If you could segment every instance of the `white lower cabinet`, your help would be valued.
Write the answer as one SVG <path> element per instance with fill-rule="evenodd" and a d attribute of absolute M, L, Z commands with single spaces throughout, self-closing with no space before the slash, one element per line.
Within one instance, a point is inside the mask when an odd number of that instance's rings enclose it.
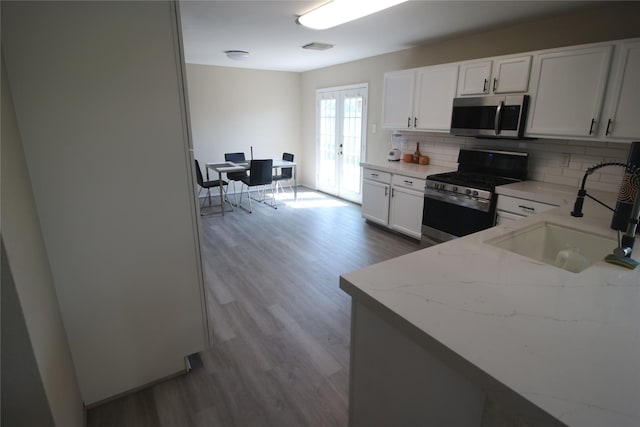
<path fill-rule="evenodd" d="M 528 216 L 558 207 L 559 206 L 538 201 L 503 195 L 499 195 L 496 210 L 496 225 L 500 225 L 512 221 L 524 218 Z"/>
<path fill-rule="evenodd" d="M 419 240 L 421 238 L 422 214 L 424 199 L 424 190 L 425 180 L 404 175 L 392 174 L 371 169 L 365 169 L 363 175 L 362 216 L 366 219 Z"/>
<path fill-rule="evenodd" d="M 362 188 L 363 188 L 362 207 L 362 216 L 368 220 L 384 225 L 388 225 L 389 221 L 389 201 L 390 185 L 366 179 L 364 178 Z"/>

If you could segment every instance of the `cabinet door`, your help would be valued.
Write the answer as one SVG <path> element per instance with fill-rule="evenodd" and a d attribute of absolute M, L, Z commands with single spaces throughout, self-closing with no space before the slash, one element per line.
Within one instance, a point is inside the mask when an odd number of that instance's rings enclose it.
<path fill-rule="evenodd" d="M 426 67 L 418 70 L 415 75 L 417 90 L 417 95 L 414 104 L 414 129 L 421 130 L 449 131 L 451 122 L 452 105 L 456 92 L 458 77 L 458 64 L 450 64 L 452 65 Z"/>
<path fill-rule="evenodd" d="M 529 84 L 529 80 L 531 64 L 531 56 L 511 58 L 497 60 L 493 61 L 492 92 L 495 94 L 510 93 L 527 92 Z"/>
<path fill-rule="evenodd" d="M 491 74 L 492 61 L 483 61 L 481 62 L 477 62 L 461 64 L 457 92 L 459 96 L 476 95 L 480 95 L 489 93 L 489 81 Z"/>
<path fill-rule="evenodd" d="M 609 109 L 609 115 L 606 123 L 602 124 L 606 127 L 605 136 L 616 138 L 636 139 L 640 138 L 640 42 L 623 44 L 618 70 L 615 80 L 612 86 L 614 93 Z"/>
<path fill-rule="evenodd" d="M 396 71 L 395 72 L 385 73 L 384 77 L 382 121 L 382 127 L 389 129 L 405 129 L 413 127 L 413 113 L 414 81 L 414 70 Z"/>
<path fill-rule="evenodd" d="M 362 216 L 371 221 L 384 225 L 388 225 L 389 213 L 389 185 L 369 180 L 363 180 L 362 191 L 363 191 L 362 200 Z"/>
<path fill-rule="evenodd" d="M 535 85 L 532 105 L 530 110 L 527 133 L 537 135 L 571 136 L 588 137 L 596 134 L 599 123 L 601 110 L 613 46 L 595 47 L 552 52 L 539 55 L 534 59 L 533 80 Z"/>
<path fill-rule="evenodd" d="M 525 215 L 521 215 L 515 214 L 508 212 L 499 210 L 497 211 L 496 212 L 496 225 L 502 225 L 521 219 L 522 219 L 527 217 Z"/>
<path fill-rule="evenodd" d="M 417 239 L 421 239 L 422 221 L 424 194 L 425 193 L 398 187 L 392 187 L 390 206 L 390 227 L 397 231 Z"/>

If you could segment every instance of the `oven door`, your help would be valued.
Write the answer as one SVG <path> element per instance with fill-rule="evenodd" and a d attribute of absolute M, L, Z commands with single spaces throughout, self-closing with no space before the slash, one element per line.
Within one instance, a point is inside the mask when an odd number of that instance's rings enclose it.
<path fill-rule="evenodd" d="M 422 233 L 426 238 L 438 242 L 446 241 L 463 236 L 492 227 L 495 221 L 495 203 L 490 202 L 490 206 L 486 211 L 450 202 L 444 197 L 436 198 L 425 194 L 423 211 L 422 228 Z"/>

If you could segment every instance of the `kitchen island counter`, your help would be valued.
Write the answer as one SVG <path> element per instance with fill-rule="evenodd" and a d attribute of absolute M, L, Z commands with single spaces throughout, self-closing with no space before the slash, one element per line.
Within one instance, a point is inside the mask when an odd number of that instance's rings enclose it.
<path fill-rule="evenodd" d="M 640 426 L 640 268 L 630 270 L 601 261 L 579 273 L 573 273 L 488 245 L 485 241 L 542 220 L 615 237 L 616 233 L 608 227 L 612 213 L 587 198 L 582 219 L 569 216 L 570 206 L 563 206 L 516 222 L 486 230 L 343 275 L 339 286 L 353 298 L 352 351 L 350 397 L 350 424 L 360 425 L 364 409 L 369 412 L 369 420 L 386 420 L 407 415 L 406 422 L 436 413 L 435 425 L 444 425 L 447 411 L 465 415 L 464 425 L 498 425 L 506 420 L 509 425 Z M 448 394 L 442 387 L 428 392 L 435 371 L 447 372 L 441 385 L 452 385 L 450 395 L 455 398 L 449 409 L 440 410 Z M 385 392 L 405 372 L 413 393 Z M 415 408 L 433 400 L 440 403 L 422 411 Z M 633 259 L 640 259 L 640 242 L 636 242 Z M 427 390 L 425 396 L 415 395 L 423 387 Z M 384 402 L 376 400 L 378 394 L 383 394 Z M 389 348 L 396 336 L 402 337 Z M 425 375 L 415 373 L 425 368 Z"/>

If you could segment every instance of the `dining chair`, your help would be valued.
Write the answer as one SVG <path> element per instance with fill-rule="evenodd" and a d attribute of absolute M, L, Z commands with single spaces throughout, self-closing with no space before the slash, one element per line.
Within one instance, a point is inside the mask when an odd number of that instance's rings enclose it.
<path fill-rule="evenodd" d="M 284 191 L 281 182 L 286 181 L 291 191 L 294 191 L 291 185 L 291 181 L 293 177 L 293 167 L 285 167 L 280 169 L 280 174 L 274 175 L 273 179 L 275 186 L 276 193 L 278 193 L 278 187 Z M 282 160 L 294 162 L 294 154 L 284 152 L 282 156 Z"/>
<path fill-rule="evenodd" d="M 255 187 L 262 186 L 262 194 L 261 199 L 254 199 L 257 201 L 266 202 L 266 187 L 269 186 L 270 188 L 273 181 L 272 171 L 273 165 L 273 159 L 262 159 L 260 160 L 252 160 L 249 171 L 249 175 L 241 180 L 243 184 L 245 184 L 241 187 L 240 204 L 237 206 L 241 207 L 244 185 L 249 189 L 247 191 L 250 206 L 249 209 L 250 214 L 252 211 L 252 207 L 250 191 L 251 187 Z M 277 209 L 277 207 L 273 191 L 271 193 L 273 202 L 270 206 Z"/>
<path fill-rule="evenodd" d="M 207 195 L 209 202 L 209 206 L 211 206 L 211 189 L 215 188 L 219 189 L 219 180 L 210 180 L 204 181 L 202 173 L 197 159 L 194 159 L 195 161 L 196 176 L 199 187 L 197 198 L 200 200 L 200 195 L 203 189 L 207 189 Z M 230 204 L 232 209 L 234 208 L 229 201 L 225 190 L 228 186 L 228 182 L 223 180 L 222 185 L 223 197 L 224 201 Z M 200 204 L 201 216 L 203 206 L 201 201 Z M 220 207 L 224 210 L 224 205 Z"/>
<path fill-rule="evenodd" d="M 233 192 L 236 204 L 238 207 L 238 201 L 235 184 L 236 182 L 240 181 L 248 176 L 246 171 L 239 172 L 231 172 L 227 173 L 227 178 L 233 185 Z M 246 161 L 244 152 L 235 152 L 233 153 L 224 153 L 225 161 L 236 163 L 245 163 Z"/>

